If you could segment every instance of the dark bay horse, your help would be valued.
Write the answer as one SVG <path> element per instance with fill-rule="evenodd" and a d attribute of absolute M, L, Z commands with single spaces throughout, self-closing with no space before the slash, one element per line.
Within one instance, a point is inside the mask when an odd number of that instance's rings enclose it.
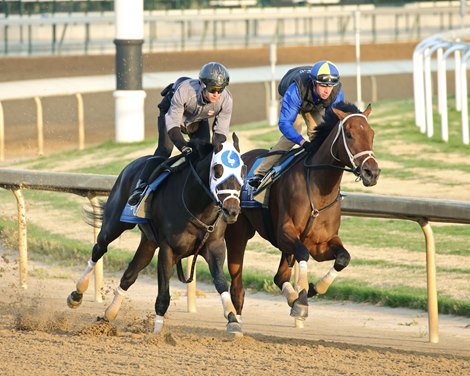
<path fill-rule="evenodd" d="M 198 158 L 192 162 L 191 154 L 188 163 L 172 173 L 161 183 L 147 207 L 150 217 L 147 223 L 139 224 L 141 239 L 135 254 L 115 291 L 113 302 L 105 309 L 104 320 L 112 320 L 116 317 L 125 293 L 136 280 L 140 271 L 149 264 L 158 246 L 158 293 L 155 305 L 156 315 L 154 333 L 162 331 L 164 316 L 170 304 L 170 280 L 173 270 L 173 266 L 188 256 L 201 254 L 207 262 L 217 291 L 221 296 L 225 316 L 228 320 L 227 331 L 235 333 L 242 333 L 228 291 L 228 283 L 223 270 L 226 250 L 224 236 L 227 223 L 235 223 L 240 212 L 240 202 L 239 197 L 245 169 L 239 152 L 238 137 L 234 134 L 233 143 L 227 142 L 215 145 L 205 144 L 196 146 Z M 107 251 L 107 246 L 125 231 L 136 226 L 119 220 L 132 188 L 135 184 L 147 157 L 142 157 L 130 163 L 120 174 L 103 209 L 103 222 L 86 269 L 76 285 L 76 290 L 69 295 L 67 302 L 72 309 L 78 307 L 87 288 L 96 263 Z M 181 266 L 177 271 L 180 279 L 184 279 Z"/>
<path fill-rule="evenodd" d="M 327 114 L 316 129 L 309 148 L 298 158 L 296 163 L 291 167 L 272 184 L 268 200 L 268 209 L 258 208 L 244 208 L 236 223 L 228 226 L 225 234 L 228 256 L 228 268 L 232 279 L 231 296 L 238 315 L 241 315 L 244 301 L 244 291 L 242 278 L 244 255 L 247 242 L 257 232 L 282 252 L 279 267 L 274 280 L 291 308 L 291 316 L 304 320 L 308 315 L 308 301 L 307 297 L 325 293 L 337 274 L 349 264 L 350 256 L 338 235 L 341 217 L 340 188 L 343 172 L 347 170 L 354 172 L 366 187 L 376 185 L 380 172 L 373 150 L 374 131 L 370 126 L 367 118 L 372 110 L 370 104 L 362 114 L 354 105 L 347 103 L 339 103 L 332 113 Z M 314 284 L 307 281 L 307 262 L 310 256 L 318 262 L 330 260 L 334 260 L 334 265 L 324 277 Z M 249 169 L 265 150 L 252 150 L 242 156 Z M 299 265 L 299 278 L 294 288 L 291 283 L 291 270 L 295 260 Z"/>

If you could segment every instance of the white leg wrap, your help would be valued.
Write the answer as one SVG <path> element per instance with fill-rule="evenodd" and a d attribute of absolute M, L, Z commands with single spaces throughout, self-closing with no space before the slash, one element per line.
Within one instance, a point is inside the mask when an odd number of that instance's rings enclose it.
<path fill-rule="evenodd" d="M 91 275 L 93 274 L 96 263 L 89 259 L 88 264 L 85 270 L 85 271 L 81 277 L 78 281 L 76 285 L 76 289 L 78 293 L 83 294 L 88 288 L 89 283 Z"/>
<path fill-rule="evenodd" d="M 318 294 L 325 294 L 331 284 L 337 276 L 338 272 L 332 267 L 325 276 L 320 279 L 315 285 L 315 290 L 316 290 Z"/>
<path fill-rule="evenodd" d="M 308 290 L 308 274 L 307 261 L 300 261 L 298 266 L 299 268 L 299 274 L 298 279 L 296 285 L 296 290 L 299 292 L 303 290 L 309 291 Z"/>
<path fill-rule="evenodd" d="M 237 320 L 241 325 L 242 323 L 242 319 L 241 315 L 236 314 L 238 315 L 236 315 Z"/>
<path fill-rule="evenodd" d="M 112 303 L 106 308 L 104 316 L 107 320 L 111 321 L 115 319 L 116 318 L 120 308 L 122 302 L 125 296 L 126 292 L 121 288 L 119 287 L 115 289 L 114 293 L 114 297 Z"/>
<path fill-rule="evenodd" d="M 164 322 L 164 317 L 162 316 L 156 315 L 155 319 L 154 330 L 154 334 L 158 334 L 162 331 Z"/>
<path fill-rule="evenodd" d="M 235 309 L 231 300 L 230 294 L 227 290 L 220 295 L 224 311 L 224 315 L 227 319 L 230 312 L 236 314 Z"/>
<path fill-rule="evenodd" d="M 284 282 L 284 284 L 282 286 L 282 295 L 287 299 L 288 305 L 292 307 L 293 302 L 298 298 L 298 294 L 293 287 L 290 282 Z"/>

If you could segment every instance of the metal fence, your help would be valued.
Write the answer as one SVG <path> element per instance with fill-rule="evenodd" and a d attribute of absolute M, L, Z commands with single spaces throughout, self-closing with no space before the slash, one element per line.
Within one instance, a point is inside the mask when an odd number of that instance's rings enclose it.
<path fill-rule="evenodd" d="M 281 46 L 302 45 L 354 44 L 356 11 L 360 12 L 361 43 L 388 42 L 419 40 L 436 33 L 461 27 L 470 24 L 469 14 L 461 15 L 459 1 L 415 4 L 399 7 L 376 7 L 372 5 L 346 6 L 342 5 L 250 8 L 220 8 L 144 11 L 144 39 L 143 52 L 260 47 L 274 42 Z M 113 43 L 115 16 L 112 10 L 95 13 L 49 13 L 38 15 L 14 15 L 0 19 L 0 53 L 6 56 L 31 55 L 92 54 L 114 53 L 115 47 Z"/>

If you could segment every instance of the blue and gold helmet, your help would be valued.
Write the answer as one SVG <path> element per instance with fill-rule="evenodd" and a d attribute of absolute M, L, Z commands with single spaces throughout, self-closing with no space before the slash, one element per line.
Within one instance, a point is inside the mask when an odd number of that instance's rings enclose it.
<path fill-rule="evenodd" d="M 328 61 L 319 61 L 314 64 L 312 68 L 311 73 L 313 80 L 313 82 L 322 85 L 332 86 L 336 86 L 339 82 L 340 77 L 339 72 L 336 66 L 332 62 Z"/>

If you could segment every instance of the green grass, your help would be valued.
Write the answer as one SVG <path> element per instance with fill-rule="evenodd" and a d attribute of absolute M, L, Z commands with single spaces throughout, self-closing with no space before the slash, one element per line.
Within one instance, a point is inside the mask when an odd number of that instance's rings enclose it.
<path fill-rule="evenodd" d="M 450 141 L 446 143 L 439 140 L 439 119 L 435 118 L 435 136 L 431 139 L 420 133 L 414 122 L 414 106 L 411 100 L 383 101 L 374 104 L 370 121 L 376 132 L 375 149 L 380 162 L 391 162 L 392 167 L 382 168 L 382 174 L 405 181 L 417 178 L 419 171 L 433 171 L 433 175 L 438 175 L 440 171 L 470 172 L 470 163 L 461 163 L 467 159 L 469 147 L 461 144 L 460 129 L 460 115 L 454 111 L 449 112 Z M 419 266 L 381 259 L 353 258 L 349 267 L 371 267 L 382 270 L 392 269 L 425 272 L 425 248 L 424 237 L 419 225 L 413 221 L 351 217 L 343 217 L 340 235 L 347 248 L 351 246 L 385 249 L 395 253 L 397 249 L 423 254 L 423 264 Z M 26 163 L 29 169 L 47 171 L 68 160 L 73 161 L 92 155 L 95 162 L 91 165 L 79 164 L 68 172 L 107 174 L 117 175 L 132 159 L 129 155 L 155 146 L 155 139 L 136 144 L 118 144 L 112 141 L 80 151 L 70 151 L 12 164 L 9 168 L 20 168 Z M 326 294 L 318 299 L 347 300 L 387 306 L 427 309 L 427 297 L 425 289 L 418 289 L 406 285 L 383 287 L 376 287 L 364 280 L 338 278 Z M 50 233 L 37 225 L 28 223 L 28 242 L 29 256 L 33 259 L 66 266 L 85 265 L 91 254 L 91 244 L 70 239 L 61 234 Z M 433 224 L 437 256 L 470 257 L 468 225 L 447 224 L 443 225 Z M 63 211 L 77 220 L 81 220 L 80 214 L 83 202 L 75 196 L 50 192 L 24 190 L 26 202 L 41 205 L 47 210 Z M 268 148 L 278 141 L 279 135 L 277 128 L 268 126 L 265 121 L 233 126 L 234 132 L 257 131 L 250 139 L 259 147 Z M 247 268 L 243 271 L 246 288 L 279 294 L 278 288 L 272 284 L 273 275 L 264 271 Z M 132 256 L 130 251 L 113 247 L 104 258 L 105 270 L 111 272 L 123 272 Z M 439 294 L 439 309 L 441 313 L 450 313 L 470 317 L 470 302 Z M 17 227 L 15 216 L 2 215 L 0 219 L 0 235 L 6 243 L 16 249 Z M 466 258 L 459 267 L 445 267 L 437 265 L 437 274 L 458 275 L 468 279 L 470 272 L 469 264 Z M 279 255 L 279 251 L 263 242 L 250 241 L 247 250 L 269 255 Z M 201 259 L 198 263 L 197 278 L 201 281 L 212 282 L 207 266 Z M 417 144 L 421 147 L 418 154 L 414 148 L 396 154 L 394 148 L 409 143 Z M 0 190 L 0 200 L 15 200 L 10 192 Z M 156 264 L 154 259 L 150 266 L 142 272 L 155 276 Z M 438 163 L 432 157 L 437 154 L 453 156 L 457 158 L 440 159 Z M 458 183 L 439 179 L 439 185 L 452 186 Z M 434 177 L 421 176 L 422 181 L 433 181 Z"/>

